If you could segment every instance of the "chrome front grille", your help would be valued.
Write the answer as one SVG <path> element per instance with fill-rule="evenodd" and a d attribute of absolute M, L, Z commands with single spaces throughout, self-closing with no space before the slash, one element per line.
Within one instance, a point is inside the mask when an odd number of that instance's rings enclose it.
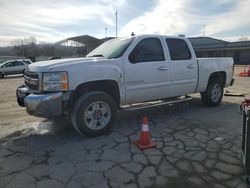
<path fill-rule="evenodd" d="M 29 72 L 25 71 L 24 76 L 24 80 L 25 84 L 28 88 L 32 90 L 37 91 L 39 90 L 39 76 L 38 74 L 33 72 Z"/>

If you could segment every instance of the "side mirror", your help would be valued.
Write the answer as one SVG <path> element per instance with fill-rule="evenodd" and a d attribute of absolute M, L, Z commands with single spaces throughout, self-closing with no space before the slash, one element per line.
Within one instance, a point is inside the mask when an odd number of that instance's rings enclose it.
<path fill-rule="evenodd" d="M 136 64 L 136 63 L 140 62 L 141 57 L 140 59 L 140 57 L 141 53 L 136 49 L 134 49 L 129 56 L 129 60 L 132 64 Z"/>
<path fill-rule="evenodd" d="M 131 53 L 129 56 L 129 61 L 133 64 L 137 63 L 136 62 L 136 59 L 134 55 L 134 53 Z"/>

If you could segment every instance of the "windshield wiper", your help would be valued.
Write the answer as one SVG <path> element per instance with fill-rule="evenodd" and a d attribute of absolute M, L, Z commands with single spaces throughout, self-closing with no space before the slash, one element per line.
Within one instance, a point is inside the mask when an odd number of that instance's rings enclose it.
<path fill-rule="evenodd" d="M 94 54 L 96 55 L 88 56 L 89 57 L 105 57 L 101 54 Z"/>

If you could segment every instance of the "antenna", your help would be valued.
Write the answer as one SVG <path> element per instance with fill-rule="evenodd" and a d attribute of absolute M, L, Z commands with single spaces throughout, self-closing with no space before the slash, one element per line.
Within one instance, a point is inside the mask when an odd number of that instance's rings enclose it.
<path fill-rule="evenodd" d="M 205 31 L 206 25 L 203 25 L 203 37 L 205 37 Z"/>
<path fill-rule="evenodd" d="M 116 38 L 117 36 L 117 19 L 118 11 L 115 12 L 116 20 Z"/>

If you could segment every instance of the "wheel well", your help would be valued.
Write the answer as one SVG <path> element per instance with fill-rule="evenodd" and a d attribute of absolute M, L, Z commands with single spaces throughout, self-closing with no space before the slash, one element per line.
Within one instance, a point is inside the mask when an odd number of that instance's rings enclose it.
<path fill-rule="evenodd" d="M 116 102 L 119 107 L 120 101 L 120 94 L 119 87 L 117 82 L 113 80 L 102 80 L 100 81 L 94 81 L 85 83 L 78 85 L 76 89 L 75 89 L 71 94 L 70 100 L 72 105 L 74 101 L 83 94 L 90 91 L 102 91 L 110 95 Z"/>
<path fill-rule="evenodd" d="M 209 81 L 214 80 L 219 80 L 222 84 L 223 88 L 225 86 L 226 82 L 226 72 L 220 71 L 222 72 L 215 72 L 210 75 L 209 80 Z"/>

